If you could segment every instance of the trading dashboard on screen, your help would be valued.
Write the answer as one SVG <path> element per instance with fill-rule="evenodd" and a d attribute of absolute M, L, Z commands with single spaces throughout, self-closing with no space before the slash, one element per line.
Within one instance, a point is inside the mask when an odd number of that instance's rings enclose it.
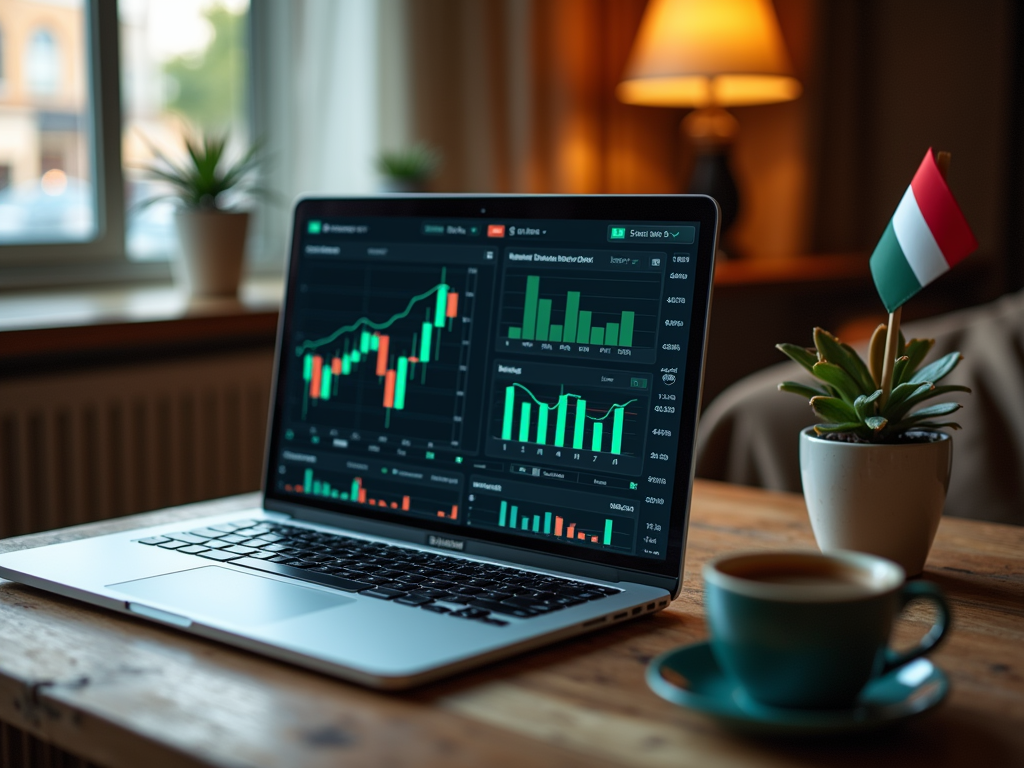
<path fill-rule="evenodd" d="M 569 220 L 449 220 L 367 217 L 302 221 L 279 376 L 282 388 L 274 453 L 276 495 L 321 507 L 425 524 L 509 544 L 584 557 L 601 552 L 660 560 L 666 557 L 700 224 Z"/>

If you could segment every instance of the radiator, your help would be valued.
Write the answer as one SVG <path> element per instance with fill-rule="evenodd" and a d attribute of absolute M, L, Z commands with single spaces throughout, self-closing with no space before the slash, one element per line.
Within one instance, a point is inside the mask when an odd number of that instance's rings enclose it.
<path fill-rule="evenodd" d="M 262 350 L 212 355 L 0 380 L 0 538 L 259 489 L 272 370 L 272 351 Z"/>
<path fill-rule="evenodd" d="M 0 768 L 97 768 L 93 764 L 46 743 L 25 732 L 0 723 Z"/>

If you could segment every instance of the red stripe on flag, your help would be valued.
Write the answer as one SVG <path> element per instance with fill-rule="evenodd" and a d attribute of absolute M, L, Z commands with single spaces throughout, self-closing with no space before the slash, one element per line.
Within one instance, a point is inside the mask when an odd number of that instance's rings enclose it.
<path fill-rule="evenodd" d="M 954 266 L 978 247 L 976 239 L 937 165 L 931 148 L 929 148 L 911 183 L 915 199 L 925 221 L 950 267 Z"/>

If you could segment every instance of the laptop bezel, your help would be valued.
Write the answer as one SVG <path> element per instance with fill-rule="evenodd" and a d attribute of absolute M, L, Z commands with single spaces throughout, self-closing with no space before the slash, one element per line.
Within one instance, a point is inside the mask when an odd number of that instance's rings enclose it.
<path fill-rule="evenodd" d="M 612 580 L 625 579 L 665 587 L 675 595 L 681 580 L 695 463 L 694 449 L 700 404 L 719 217 L 717 204 L 709 197 L 697 195 L 614 195 L 574 196 L 552 195 L 386 195 L 353 197 L 303 198 L 295 204 L 284 297 L 279 321 L 263 479 L 263 507 L 268 510 L 289 514 L 297 519 L 409 541 L 517 563 Z M 331 502 L 333 510 L 277 493 L 273 487 L 284 406 L 284 388 L 279 386 L 284 340 L 289 332 L 289 309 L 294 299 L 300 247 L 306 220 L 345 217 L 413 217 L 493 220 L 528 219 L 582 219 L 635 222 L 699 222 L 693 305 L 685 370 L 680 435 L 690 434 L 690 439 L 677 445 L 676 477 L 666 558 L 658 560 L 618 555 L 598 558 L 588 551 L 585 558 L 554 551 L 531 540 L 529 547 L 489 539 L 470 529 L 454 529 L 448 525 L 387 515 L 375 509 L 371 518 L 355 507 L 352 515 L 344 511 L 344 503 Z"/>

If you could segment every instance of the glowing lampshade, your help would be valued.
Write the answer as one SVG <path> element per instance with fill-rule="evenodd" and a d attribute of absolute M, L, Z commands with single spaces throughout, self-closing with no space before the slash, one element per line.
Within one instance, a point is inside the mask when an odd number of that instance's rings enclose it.
<path fill-rule="evenodd" d="M 617 87 L 617 97 L 625 103 L 669 107 L 728 107 L 782 102 L 797 98 L 801 92 L 801 85 L 793 76 L 771 0 L 650 0 L 634 43 L 622 82 Z"/>

